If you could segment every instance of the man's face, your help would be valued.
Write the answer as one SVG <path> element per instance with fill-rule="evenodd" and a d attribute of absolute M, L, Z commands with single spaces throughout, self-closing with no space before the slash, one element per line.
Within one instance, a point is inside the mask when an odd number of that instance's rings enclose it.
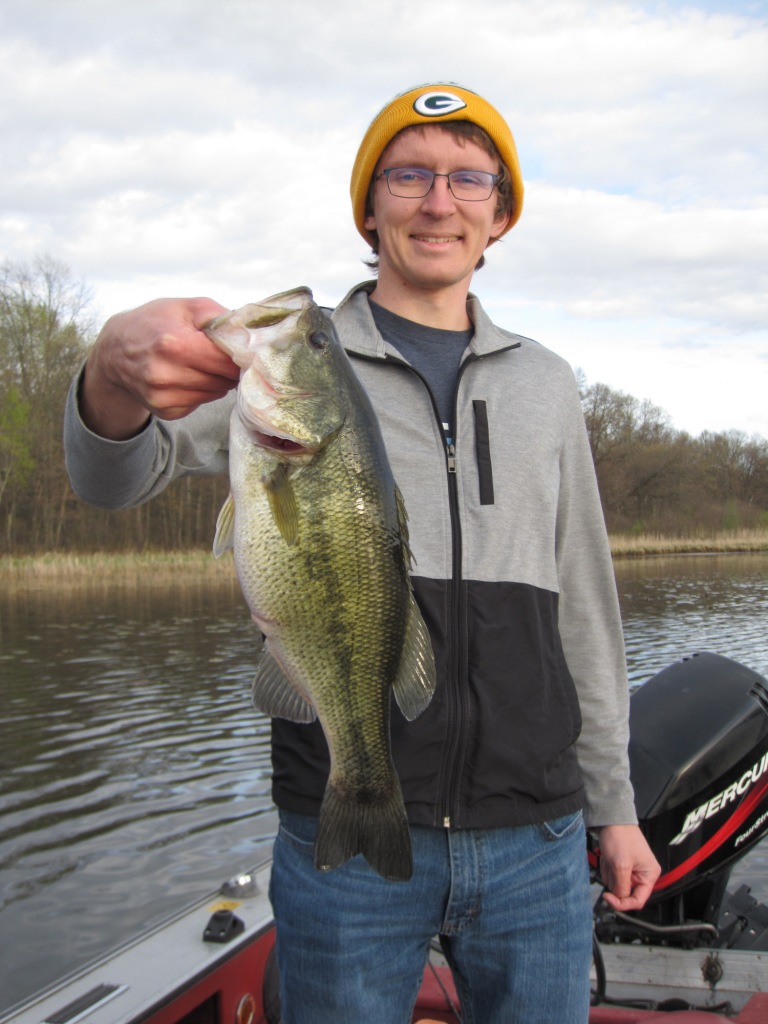
<path fill-rule="evenodd" d="M 379 281 L 390 286 L 433 291 L 457 286 L 467 290 L 475 267 L 490 239 L 497 236 L 506 224 L 509 215 L 496 213 L 497 198 L 495 190 L 487 200 L 469 202 L 455 199 L 448 187 L 447 178 L 436 178 L 428 196 L 418 199 L 391 196 L 384 177 L 374 184 L 373 214 L 366 217 L 365 228 L 377 231 L 379 240 Z M 377 165 L 374 177 L 384 169 L 395 167 L 419 167 L 443 174 L 459 170 L 480 170 L 499 173 L 498 162 L 472 141 L 458 138 L 436 126 L 428 126 L 419 131 L 408 131 L 395 138 L 385 150 Z"/>

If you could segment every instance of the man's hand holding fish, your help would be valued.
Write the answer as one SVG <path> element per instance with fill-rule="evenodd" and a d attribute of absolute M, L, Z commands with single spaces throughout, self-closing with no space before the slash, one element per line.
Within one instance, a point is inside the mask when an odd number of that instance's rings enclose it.
<path fill-rule="evenodd" d="M 81 411 L 85 424 L 100 436 L 113 440 L 121 440 L 132 436 L 144 426 L 151 414 L 167 420 L 182 418 L 203 403 L 221 398 L 239 382 L 239 371 L 229 357 L 213 344 L 200 329 L 226 309 L 209 298 L 189 299 L 158 299 L 132 310 L 116 314 L 105 323 L 90 355 L 80 392 Z"/>

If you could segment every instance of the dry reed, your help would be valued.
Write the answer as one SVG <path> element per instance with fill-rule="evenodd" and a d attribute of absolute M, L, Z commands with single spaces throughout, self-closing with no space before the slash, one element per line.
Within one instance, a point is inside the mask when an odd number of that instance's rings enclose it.
<path fill-rule="evenodd" d="M 0 584 L 24 586 L 43 586 L 47 583 L 92 583 L 98 581 L 127 585 L 157 583 L 220 581 L 234 580 L 234 570 L 231 556 L 215 559 L 210 550 L 195 550 L 76 554 L 52 552 L 26 556 L 0 556 Z"/>
<path fill-rule="evenodd" d="M 235 580 L 231 556 L 216 560 L 208 549 L 196 549 L 184 551 L 161 551 L 83 554 L 50 552 L 36 555 L 0 556 L 0 586 L 43 586 L 47 583 L 64 583 L 71 584 L 100 582 L 126 584 L 221 581 Z M 742 530 L 700 535 L 680 537 L 645 534 L 613 534 L 610 539 L 612 555 L 616 558 L 698 553 L 768 552 L 768 530 Z"/>
<path fill-rule="evenodd" d="M 761 552 L 768 551 L 768 529 L 747 529 L 706 534 L 676 537 L 651 534 L 617 534 L 610 537 L 611 550 L 614 557 L 635 557 L 644 556 L 700 553 L 704 554 L 719 553 Z"/>

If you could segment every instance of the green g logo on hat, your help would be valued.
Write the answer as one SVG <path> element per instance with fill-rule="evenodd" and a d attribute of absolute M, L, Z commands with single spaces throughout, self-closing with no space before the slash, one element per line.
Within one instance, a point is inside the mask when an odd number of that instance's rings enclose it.
<path fill-rule="evenodd" d="M 418 113 L 426 117 L 442 116 L 465 108 L 467 104 L 459 97 L 452 93 L 432 91 L 420 95 L 413 104 L 413 109 Z"/>

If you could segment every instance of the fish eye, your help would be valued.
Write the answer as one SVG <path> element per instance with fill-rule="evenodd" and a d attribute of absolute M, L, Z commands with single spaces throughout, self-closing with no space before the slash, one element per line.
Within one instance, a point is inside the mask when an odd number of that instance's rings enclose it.
<path fill-rule="evenodd" d="M 321 351 L 327 349 L 330 344 L 330 338 L 328 334 L 320 329 L 315 331 L 311 332 L 308 339 L 311 346 Z"/>

